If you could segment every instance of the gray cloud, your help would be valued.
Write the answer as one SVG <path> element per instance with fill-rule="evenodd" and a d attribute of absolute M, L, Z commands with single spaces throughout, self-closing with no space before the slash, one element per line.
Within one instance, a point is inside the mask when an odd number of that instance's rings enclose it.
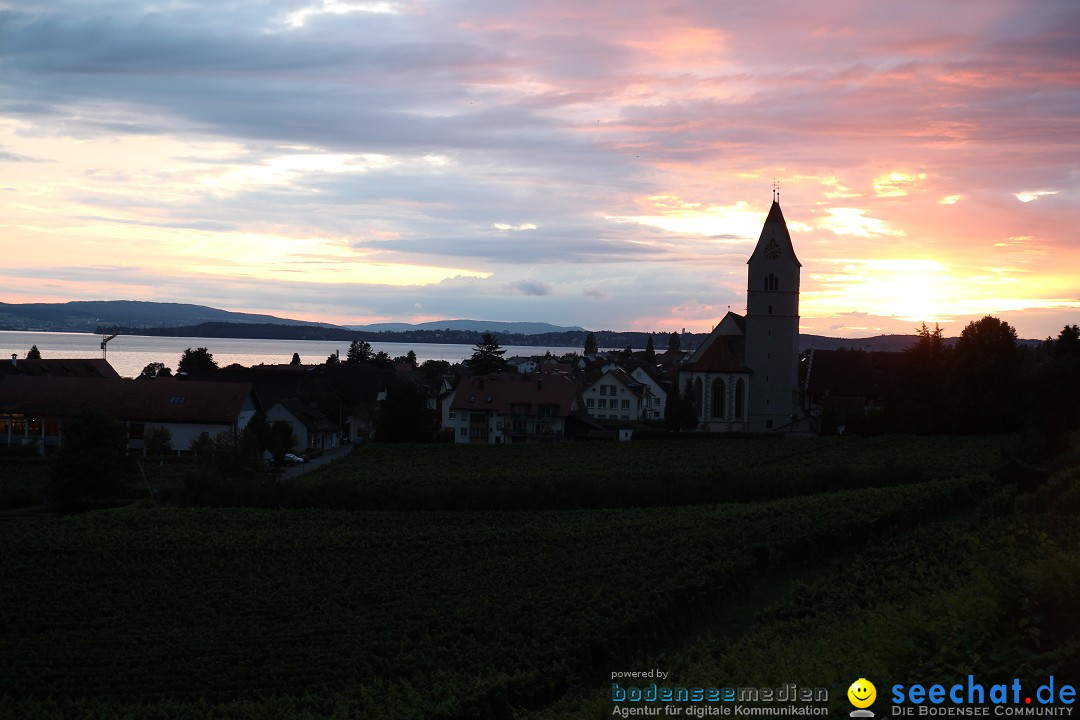
<path fill-rule="evenodd" d="M 513 291 L 530 296 L 545 296 L 551 294 L 552 288 L 546 283 L 533 280 L 520 280 L 510 283 L 506 286 Z"/>

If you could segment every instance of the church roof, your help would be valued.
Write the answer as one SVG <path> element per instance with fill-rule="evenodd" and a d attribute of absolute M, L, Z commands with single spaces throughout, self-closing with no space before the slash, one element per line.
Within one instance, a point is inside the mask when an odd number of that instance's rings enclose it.
<path fill-rule="evenodd" d="M 763 259 L 768 251 L 767 248 L 774 242 L 778 245 L 783 257 L 790 257 L 797 266 L 801 267 L 794 250 L 788 228 L 778 201 L 774 199 L 755 249 L 748 260 L 748 264 L 758 259 Z"/>
<path fill-rule="evenodd" d="M 745 372 L 743 364 L 735 350 L 729 342 L 729 338 L 719 332 L 719 325 L 680 370 L 692 372 Z"/>

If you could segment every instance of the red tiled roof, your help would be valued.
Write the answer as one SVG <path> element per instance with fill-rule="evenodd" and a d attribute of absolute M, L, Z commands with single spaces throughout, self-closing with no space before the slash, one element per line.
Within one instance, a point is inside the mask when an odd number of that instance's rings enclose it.
<path fill-rule="evenodd" d="M 725 336 L 714 331 L 714 336 L 708 341 L 708 345 L 702 349 L 701 354 L 693 358 L 680 369 L 683 371 L 698 372 L 743 372 L 743 366 Z"/>
<path fill-rule="evenodd" d="M 70 417 L 88 411 L 97 411 L 121 420 L 230 424 L 236 421 L 252 393 L 252 385 L 240 383 L 157 380 L 73 378 L 69 377 L 32 377 L 14 376 L 0 382 L 0 412 L 59 417 Z"/>
<path fill-rule="evenodd" d="M 811 396 L 870 397 L 880 397 L 898 377 L 904 358 L 903 353 L 891 352 L 870 352 L 859 350 L 814 350 L 807 383 L 807 391 Z"/>
<path fill-rule="evenodd" d="M 109 378 L 116 379 L 120 377 L 116 370 L 103 358 L 50 358 L 41 360 L 19 359 L 12 361 L 0 361 L 0 376 L 34 376 L 96 378 Z"/>
<path fill-rule="evenodd" d="M 336 431 L 340 428 L 321 411 L 306 404 L 298 398 L 286 398 L 277 403 L 281 406 L 306 427 L 310 430 L 323 431 Z"/>
<path fill-rule="evenodd" d="M 558 405 L 556 416 L 566 416 L 571 413 L 578 393 L 577 385 L 565 375 L 526 376 L 516 373 L 506 373 L 492 376 L 470 378 L 462 381 L 455 394 L 451 407 L 456 410 L 485 410 L 508 414 L 512 405 Z"/>

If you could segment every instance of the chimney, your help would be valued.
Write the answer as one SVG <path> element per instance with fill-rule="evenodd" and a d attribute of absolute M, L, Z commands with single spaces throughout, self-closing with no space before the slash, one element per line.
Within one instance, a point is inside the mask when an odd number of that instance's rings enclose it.
<path fill-rule="evenodd" d="M 12 365 L 13 367 L 17 366 L 17 355 L 18 354 L 14 353 L 11 355 L 11 359 Z"/>

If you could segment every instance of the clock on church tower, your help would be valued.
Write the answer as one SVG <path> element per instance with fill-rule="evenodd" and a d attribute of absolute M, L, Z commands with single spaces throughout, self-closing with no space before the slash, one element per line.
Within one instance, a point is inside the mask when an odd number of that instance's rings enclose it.
<path fill-rule="evenodd" d="M 781 252 L 780 246 L 775 239 L 775 236 L 769 240 L 764 249 L 766 257 L 771 260 L 775 260 L 780 256 Z"/>

